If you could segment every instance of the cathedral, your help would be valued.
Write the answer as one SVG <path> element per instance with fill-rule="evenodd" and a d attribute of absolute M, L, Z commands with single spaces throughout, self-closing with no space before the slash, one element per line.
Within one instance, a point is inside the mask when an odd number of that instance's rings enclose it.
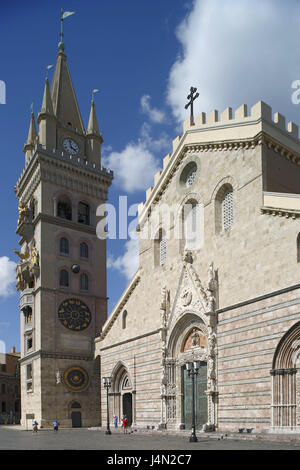
<path fill-rule="evenodd" d="M 195 426 L 197 430 L 215 431 L 300 432 L 300 144 L 297 126 L 260 101 L 249 109 L 244 104 L 234 111 L 230 108 L 189 118 L 183 123 L 182 134 L 173 140 L 172 151 L 163 160 L 163 168 L 155 175 L 138 212 L 139 268 L 107 318 L 106 241 L 97 237 L 96 208 L 107 201 L 114 174 L 101 165 L 101 145 L 103 141 L 92 100 L 87 130 L 83 124 L 67 62 L 64 45 L 60 42 L 52 84 L 46 78 L 42 106 L 37 118 L 31 113 L 28 137 L 24 147 L 25 165 L 15 186 L 19 207 L 17 226 L 20 248 L 15 250 L 20 259 L 17 268 L 17 288 L 20 292 L 21 358 L 21 422 L 26 428 L 34 417 L 42 427 L 49 427 L 57 417 L 62 427 L 103 426 L 116 414 L 120 420 L 125 413 L 134 428 L 181 430 Z"/>
<path fill-rule="evenodd" d="M 267 432 L 300 432 L 300 145 L 297 125 L 290 121 L 286 126 L 284 115 L 273 113 L 271 107 L 260 101 L 248 110 L 245 103 L 234 111 L 230 107 L 219 113 L 216 109 L 207 116 L 203 113 L 184 122 L 182 135 L 174 139 L 172 151 L 163 160 L 163 169 L 153 176 L 153 184 L 146 192 L 146 198 L 139 206 L 139 222 L 136 229 L 139 237 L 139 268 L 104 325 L 101 334 L 95 341 L 96 355 L 101 360 L 101 376 L 112 378 L 109 393 L 109 412 L 121 416 L 125 413 L 134 427 L 175 430 L 195 428 L 204 431 Z M 106 419 L 107 403 L 102 393 L 102 418 Z"/>

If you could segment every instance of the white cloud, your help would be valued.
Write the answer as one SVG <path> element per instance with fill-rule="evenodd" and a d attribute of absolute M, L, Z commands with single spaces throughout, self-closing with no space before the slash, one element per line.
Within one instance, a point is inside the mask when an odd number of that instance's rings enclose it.
<path fill-rule="evenodd" d="M 157 123 L 163 123 L 165 120 L 165 113 L 162 111 L 156 108 L 152 108 L 150 105 L 150 95 L 143 95 L 141 99 L 141 106 L 142 110 L 149 118 L 152 122 Z"/>
<path fill-rule="evenodd" d="M 145 190 L 153 184 L 153 176 L 160 168 L 160 160 L 156 158 L 155 153 L 164 150 L 170 146 L 170 141 L 166 134 L 162 133 L 157 139 L 153 139 L 150 134 L 151 128 L 150 124 L 144 123 L 141 128 L 140 137 L 136 142 L 129 142 L 123 150 L 119 152 L 113 151 L 103 158 L 103 162 L 104 166 L 114 169 L 115 179 L 114 183 L 127 192 L 130 193 L 141 190 Z"/>
<path fill-rule="evenodd" d="M 13 294 L 15 286 L 16 278 L 15 274 L 16 264 L 15 262 L 10 260 L 7 256 L 2 256 L 0 259 L 0 297 L 7 297 Z"/>
<path fill-rule="evenodd" d="M 244 103 L 252 105 L 261 100 L 277 107 L 276 111 L 288 111 L 289 115 L 298 113 L 297 107 L 291 105 L 291 81 L 300 78 L 300 69 L 297 57 L 297 45 L 299 41 L 298 22 L 300 15 L 300 3 L 295 0 L 284 2 L 277 0 L 195 0 L 192 9 L 178 27 L 176 34 L 183 50 L 172 66 L 169 76 L 167 94 L 167 100 L 177 121 L 180 122 L 188 117 L 189 112 L 184 109 L 191 86 L 197 87 L 200 96 L 195 103 L 195 116 L 201 111 L 209 112 L 213 109 L 224 110 L 228 105 L 235 109 Z"/>
<path fill-rule="evenodd" d="M 111 255 L 108 256 L 107 265 L 108 268 L 118 270 L 121 274 L 127 278 L 127 280 L 131 280 L 131 279 L 137 270 L 139 265 L 138 243 L 138 239 L 130 239 L 124 243 L 124 254 L 116 258 L 116 259 Z"/>

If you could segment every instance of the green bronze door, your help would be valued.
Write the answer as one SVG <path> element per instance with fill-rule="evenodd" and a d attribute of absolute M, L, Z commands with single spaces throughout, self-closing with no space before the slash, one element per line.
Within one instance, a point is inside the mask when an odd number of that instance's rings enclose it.
<path fill-rule="evenodd" d="M 207 389 L 207 362 L 201 362 L 198 374 L 195 378 L 195 415 L 196 429 L 201 429 L 203 425 L 207 423 L 207 397 L 205 393 Z M 183 393 L 184 391 L 183 403 L 184 417 L 185 429 L 191 429 L 192 425 L 192 377 L 189 377 L 185 367 L 182 368 L 183 386 Z"/>

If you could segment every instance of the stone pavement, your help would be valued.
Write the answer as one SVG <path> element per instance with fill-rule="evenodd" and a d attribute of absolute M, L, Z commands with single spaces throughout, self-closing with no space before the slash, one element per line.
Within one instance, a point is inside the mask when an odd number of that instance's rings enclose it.
<path fill-rule="evenodd" d="M 297 436 L 297 442 L 285 442 L 265 440 L 273 435 L 266 436 L 264 440 L 251 438 L 238 439 L 239 436 L 227 437 L 223 433 L 223 438 L 219 437 L 215 434 L 198 434 L 198 443 L 192 443 L 188 440 L 190 433 L 182 435 L 175 435 L 159 432 L 136 432 L 126 435 L 123 434 L 121 429 L 115 430 L 112 427 L 112 435 L 105 435 L 105 428 L 96 428 L 60 429 L 57 434 L 51 429 L 42 429 L 36 434 L 25 430 L 19 426 L 0 426 L 0 450 L 107 450 L 111 451 L 146 450 L 188 450 L 300 450 L 300 442 Z"/>

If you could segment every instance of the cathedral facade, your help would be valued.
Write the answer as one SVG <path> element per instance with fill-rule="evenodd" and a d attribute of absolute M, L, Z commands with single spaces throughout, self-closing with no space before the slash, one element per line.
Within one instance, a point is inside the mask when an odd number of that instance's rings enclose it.
<path fill-rule="evenodd" d="M 139 205 L 139 222 L 136 230 L 139 238 L 139 268 L 118 302 L 95 342 L 96 350 L 95 358 L 101 358 L 101 377 L 111 377 L 111 387 L 108 392 L 110 417 L 126 414 L 133 427 L 164 429 L 191 429 L 194 391 L 195 428 L 205 430 L 243 430 L 292 432 L 300 430 L 300 153 L 298 127 L 278 113 L 272 114 L 272 109 L 263 102 L 258 102 L 248 111 L 245 104 L 234 112 L 229 108 L 220 114 L 216 111 L 184 122 L 183 134 L 173 141 L 173 151 L 163 159 L 163 169 L 155 175 L 153 185 L 146 191 L 146 200 Z M 106 423 L 106 394 L 102 393 L 102 424 Z"/>

